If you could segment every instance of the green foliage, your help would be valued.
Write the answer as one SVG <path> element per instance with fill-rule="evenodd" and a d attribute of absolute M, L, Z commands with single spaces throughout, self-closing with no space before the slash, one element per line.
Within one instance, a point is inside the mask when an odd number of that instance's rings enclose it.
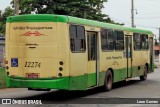
<path fill-rule="evenodd" d="M 11 7 L 7 7 L 4 11 L 3 13 L 0 9 L 0 35 L 4 35 L 5 33 L 6 19 L 8 16 L 12 16 L 14 12 L 14 11 Z"/>
<path fill-rule="evenodd" d="M 102 13 L 103 3 L 108 1 L 106 0 L 20 0 L 19 4 L 20 8 L 20 14 L 29 14 L 33 13 L 40 14 L 56 14 L 73 16 L 83 18 L 100 21 L 102 22 L 106 22 L 110 23 L 119 24 L 110 19 L 107 15 Z M 5 34 L 5 25 L 6 19 L 8 16 L 12 16 L 14 14 L 14 10 L 10 7 L 7 7 L 3 13 L 0 9 L 0 35 Z M 13 8 L 14 6 L 13 0 L 12 1 L 11 3 L 12 5 Z M 121 25 L 123 25 L 122 23 Z"/>
<path fill-rule="evenodd" d="M 115 22 L 108 17 L 107 15 L 102 13 L 103 3 L 108 1 L 106 0 L 20 0 L 19 5 L 20 5 L 20 9 L 21 13 L 19 14 L 28 14 L 32 13 L 41 14 L 53 14 L 66 15 L 78 17 L 83 18 L 100 21 L 102 22 L 115 23 Z M 14 8 L 13 2 L 12 0 L 12 5 Z M 120 24 L 118 23 L 116 23 L 116 24 Z"/>

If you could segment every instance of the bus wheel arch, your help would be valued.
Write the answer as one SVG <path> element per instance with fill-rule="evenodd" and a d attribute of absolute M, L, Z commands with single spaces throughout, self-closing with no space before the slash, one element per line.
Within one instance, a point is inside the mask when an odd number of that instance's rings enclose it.
<path fill-rule="evenodd" d="M 146 63 L 144 67 L 144 71 L 142 76 L 140 76 L 140 80 L 144 81 L 147 80 L 148 67 L 148 63 Z"/>
<path fill-rule="evenodd" d="M 105 91 L 110 91 L 112 88 L 114 75 L 113 73 L 113 69 L 111 68 L 109 68 L 106 72 L 105 76 L 104 85 Z"/>
<path fill-rule="evenodd" d="M 149 73 L 149 64 L 147 62 L 145 65 L 147 68 L 147 73 Z"/>
<path fill-rule="evenodd" d="M 106 71 L 110 70 L 112 74 L 112 78 L 114 81 L 114 75 L 113 70 L 114 69 L 110 68 Z"/>

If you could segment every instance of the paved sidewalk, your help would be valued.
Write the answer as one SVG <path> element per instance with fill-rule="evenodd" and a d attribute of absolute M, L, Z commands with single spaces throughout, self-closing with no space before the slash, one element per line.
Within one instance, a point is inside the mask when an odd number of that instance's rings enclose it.
<path fill-rule="evenodd" d="M 160 67 L 160 62 L 158 61 L 156 61 L 154 62 L 157 67 Z"/>
<path fill-rule="evenodd" d="M 160 67 L 160 65 L 159 56 L 158 56 L 154 58 L 154 63 L 159 69 Z"/>
<path fill-rule="evenodd" d="M 0 94 L 3 93 L 7 93 L 15 91 L 21 91 L 23 89 L 21 88 L 3 88 L 1 89 L 0 90 Z"/>

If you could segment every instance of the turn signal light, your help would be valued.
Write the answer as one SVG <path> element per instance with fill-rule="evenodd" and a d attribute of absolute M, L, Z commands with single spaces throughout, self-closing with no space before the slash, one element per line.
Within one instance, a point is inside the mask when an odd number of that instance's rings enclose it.
<path fill-rule="evenodd" d="M 7 71 L 9 68 L 7 65 L 6 67 Z"/>
<path fill-rule="evenodd" d="M 5 60 L 5 64 L 8 64 L 8 62 L 9 61 Z"/>

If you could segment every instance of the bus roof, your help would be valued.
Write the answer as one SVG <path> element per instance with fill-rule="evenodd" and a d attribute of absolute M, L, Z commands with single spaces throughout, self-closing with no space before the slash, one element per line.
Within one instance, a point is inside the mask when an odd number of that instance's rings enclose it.
<path fill-rule="evenodd" d="M 56 22 L 71 23 L 83 25 L 94 26 L 105 28 L 114 29 L 127 31 L 139 33 L 150 34 L 154 34 L 151 31 L 147 30 L 140 29 L 128 27 L 120 26 L 121 25 L 112 24 L 96 21 L 85 19 L 74 17 L 62 15 L 46 14 L 38 14 L 34 15 L 28 14 L 30 15 L 24 15 L 12 16 L 8 17 L 6 22 L 8 23 L 17 22 Z"/>

